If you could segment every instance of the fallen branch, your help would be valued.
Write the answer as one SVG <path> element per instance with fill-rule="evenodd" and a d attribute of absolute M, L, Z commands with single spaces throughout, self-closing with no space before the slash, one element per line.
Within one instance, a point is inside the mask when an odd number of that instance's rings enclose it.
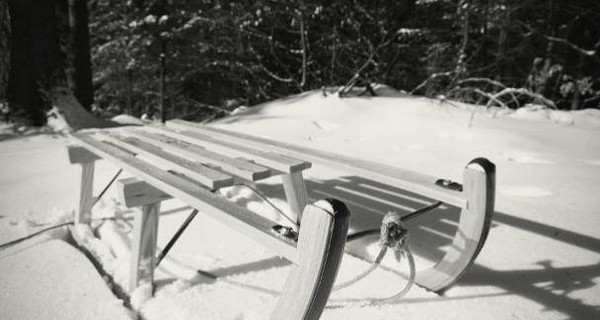
<path fill-rule="evenodd" d="M 471 87 L 456 87 L 448 92 L 449 97 L 453 93 L 457 91 L 461 91 L 474 92 L 488 99 L 488 103 L 491 100 L 495 100 L 499 105 L 505 108 L 509 107 L 504 103 L 498 99 L 494 97 L 494 95 L 486 92 L 477 88 Z M 494 80 L 482 78 L 471 78 L 462 80 L 458 83 L 471 82 L 476 82 L 485 81 L 483 82 L 491 81 L 490 83 L 496 82 Z M 520 105 L 516 97 L 511 91 L 506 94 L 510 94 L 511 99 L 517 107 Z M 507 89 L 502 83 L 497 82 L 496 86 L 500 86 L 504 89 Z M 470 79 L 473 81 L 465 81 Z"/>
<path fill-rule="evenodd" d="M 490 107 L 494 101 L 499 101 L 498 98 L 504 95 L 509 94 L 514 94 L 525 95 L 540 101 L 541 102 L 554 109 L 558 109 L 557 108 L 554 102 L 546 98 L 540 94 L 535 93 L 523 88 L 506 88 L 501 91 L 491 96 L 486 105 L 486 109 Z"/>

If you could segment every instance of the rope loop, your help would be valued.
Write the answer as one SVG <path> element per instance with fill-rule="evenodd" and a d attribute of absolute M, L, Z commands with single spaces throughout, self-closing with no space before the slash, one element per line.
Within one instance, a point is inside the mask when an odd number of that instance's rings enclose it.
<path fill-rule="evenodd" d="M 401 256 L 405 255 L 408 248 L 408 229 L 405 227 L 400 215 L 395 212 L 388 212 L 383 218 L 380 231 L 380 238 L 379 242 L 381 247 L 389 248 L 394 251 L 397 259 L 400 260 Z"/>

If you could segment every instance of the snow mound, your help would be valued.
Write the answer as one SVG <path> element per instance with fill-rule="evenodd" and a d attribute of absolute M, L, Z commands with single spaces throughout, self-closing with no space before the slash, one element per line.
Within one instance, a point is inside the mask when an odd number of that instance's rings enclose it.
<path fill-rule="evenodd" d="M 147 123 L 136 117 L 130 115 L 124 114 L 120 114 L 122 115 L 118 115 L 111 118 L 111 121 L 121 124 L 126 125 L 144 125 Z"/>

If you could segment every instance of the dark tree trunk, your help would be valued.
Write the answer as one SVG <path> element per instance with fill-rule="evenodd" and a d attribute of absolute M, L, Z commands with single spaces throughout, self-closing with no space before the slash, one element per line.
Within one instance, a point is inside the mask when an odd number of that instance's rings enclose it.
<path fill-rule="evenodd" d="M 10 17 L 9 13 L 8 2 L 4 0 L 0 0 L 0 104 L 7 99 L 7 92 L 10 67 L 10 35 L 11 31 L 10 24 Z"/>
<path fill-rule="evenodd" d="M 58 33 L 55 22 L 55 1 L 15 0 L 9 0 L 12 36 L 11 41 L 11 65 L 8 89 L 8 96 L 13 107 L 25 111 L 33 125 L 42 126 L 45 122 L 45 110 L 50 107 L 49 101 L 43 98 L 42 90 L 47 90 L 58 81 L 64 81 L 64 57 L 58 45 Z"/>
<path fill-rule="evenodd" d="M 89 20 L 87 2 L 83 0 L 69 0 L 69 24 L 71 32 L 70 44 L 72 64 L 74 68 L 72 76 L 73 78 L 73 91 L 75 96 L 84 108 L 88 110 L 93 102 L 93 97 L 92 74 L 90 52 L 89 32 L 88 21 Z"/>

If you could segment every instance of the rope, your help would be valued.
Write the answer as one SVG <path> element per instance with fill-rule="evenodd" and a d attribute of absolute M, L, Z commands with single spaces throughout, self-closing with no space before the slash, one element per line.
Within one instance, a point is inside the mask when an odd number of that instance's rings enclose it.
<path fill-rule="evenodd" d="M 279 208 L 273 203 L 264 195 L 258 190 L 252 186 L 248 184 L 240 184 L 240 185 L 245 187 L 252 191 L 262 199 L 275 210 L 282 216 L 291 223 L 294 227 L 296 230 L 298 226 L 296 221 L 283 212 L 284 211 Z"/>
<path fill-rule="evenodd" d="M 55 229 L 74 224 L 71 220 L 70 222 L 67 222 L 52 226 L 41 230 L 28 235 L 6 243 L 0 244 L 0 250 L 4 250 L 6 248 L 17 244 L 26 240 L 34 238 L 34 237 L 44 233 L 52 230 Z"/>
<path fill-rule="evenodd" d="M 33 238 L 37 236 L 52 230 L 71 225 L 75 225 L 74 221 L 68 221 L 66 222 L 51 226 L 47 228 L 37 231 L 33 233 L 17 239 L 1 244 L 0 245 L 0 250 L 3 250 L 11 246 L 15 245 L 19 243 Z M 91 219 L 93 221 L 98 221 L 117 220 L 121 220 L 120 218 L 112 217 L 106 217 L 102 218 Z"/>
<path fill-rule="evenodd" d="M 370 265 L 368 269 L 352 279 L 337 285 L 332 289 L 335 291 L 348 287 L 364 279 L 378 267 L 379 267 L 388 250 L 391 249 L 394 253 L 396 260 L 400 263 L 403 257 L 407 258 L 410 270 L 408 280 L 404 287 L 398 293 L 386 298 L 372 300 L 367 303 L 369 305 L 383 304 L 398 300 L 405 296 L 414 284 L 416 269 L 413 255 L 408 244 L 408 230 L 403 226 L 402 217 L 398 214 L 390 211 L 384 218 L 380 230 L 380 237 L 379 242 L 381 249 L 375 261 Z M 356 240 L 369 235 L 373 235 L 372 229 L 355 234 L 350 237 L 349 241 Z"/>
<path fill-rule="evenodd" d="M 51 226 L 42 230 L 35 232 L 31 234 L 6 243 L 0 244 L 0 251 L 6 248 L 17 244 L 49 231 L 66 226 L 70 225 L 74 225 L 74 221 L 70 221 L 56 225 Z M 118 177 L 122 173 L 123 169 L 119 169 L 117 172 L 109 182 L 100 193 L 92 205 L 92 207 L 96 205 L 110 187 Z M 115 220 L 114 216 L 105 218 L 94 219 L 92 220 L 98 221 Z"/>

